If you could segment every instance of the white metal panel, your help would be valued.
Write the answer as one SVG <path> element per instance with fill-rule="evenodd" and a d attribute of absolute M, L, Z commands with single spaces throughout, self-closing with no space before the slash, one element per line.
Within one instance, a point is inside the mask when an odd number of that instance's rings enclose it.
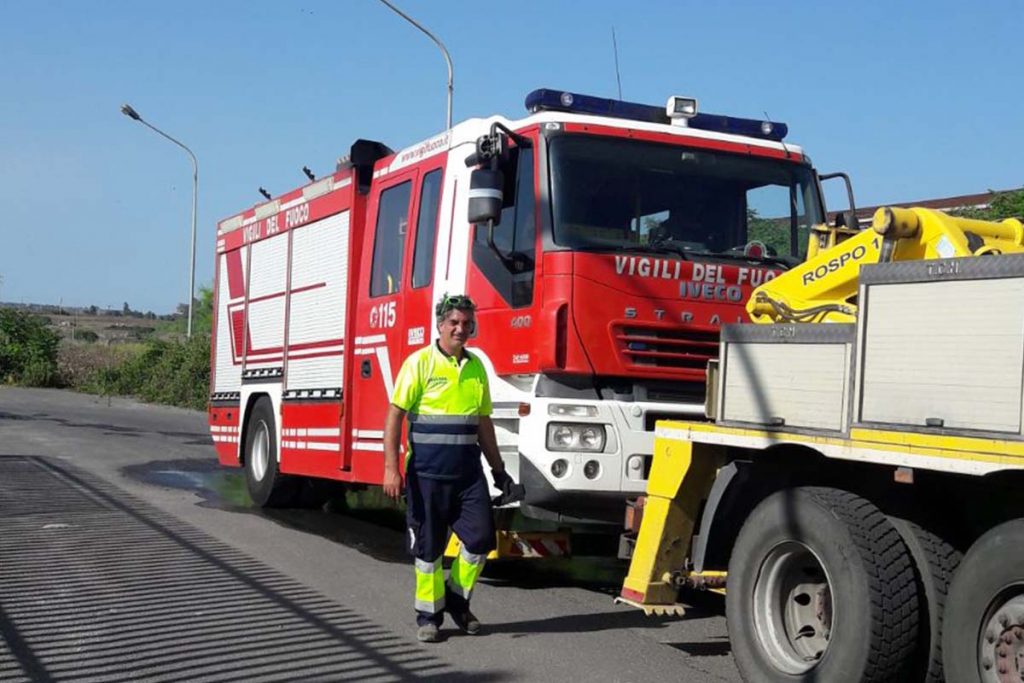
<path fill-rule="evenodd" d="M 862 421 L 925 426 L 927 418 L 940 418 L 945 428 L 976 429 L 1019 433 L 1021 429 L 1022 367 L 1024 360 L 1024 278 L 877 284 L 868 288 L 867 314 L 864 323 L 860 415 Z"/>
<path fill-rule="evenodd" d="M 773 419 L 782 417 L 785 426 L 837 430 L 844 430 L 849 377 L 850 345 L 843 343 L 772 344 L 768 343 L 728 343 L 726 347 L 726 357 L 722 403 L 723 419 L 771 425 Z"/>
<path fill-rule="evenodd" d="M 235 359 L 232 344 L 231 318 L 228 310 L 236 307 L 240 310 L 244 300 L 243 296 L 231 302 L 228 279 L 227 254 L 220 254 L 219 273 L 217 286 L 218 300 L 216 340 L 214 348 L 214 382 L 213 393 L 238 392 L 241 385 L 241 358 Z M 244 278 L 245 261 L 245 247 L 243 247 L 242 265 Z"/>
<path fill-rule="evenodd" d="M 471 170 L 466 167 L 464 161 L 469 150 L 465 145 L 450 151 L 444 175 L 441 201 L 439 207 L 439 220 L 436 238 L 433 285 L 431 302 L 436 302 L 446 293 L 465 293 L 467 279 L 469 244 L 473 226 L 468 223 L 468 192 Z M 432 340 L 438 338 L 436 327 L 431 325 Z"/>
<path fill-rule="evenodd" d="M 280 366 L 282 362 L 282 350 L 284 338 L 284 323 L 288 238 L 288 233 L 281 233 L 251 245 L 251 275 L 249 283 L 249 297 L 248 320 L 251 345 L 246 357 L 246 367 Z"/>
<path fill-rule="evenodd" d="M 336 388 L 342 385 L 343 360 L 342 355 L 349 271 L 349 210 L 293 230 L 291 296 L 289 322 L 289 353 L 287 365 L 287 389 Z"/>

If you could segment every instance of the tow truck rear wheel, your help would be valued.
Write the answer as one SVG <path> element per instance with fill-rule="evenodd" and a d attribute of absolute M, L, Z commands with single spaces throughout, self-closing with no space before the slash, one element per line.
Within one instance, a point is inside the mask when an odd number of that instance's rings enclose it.
<path fill-rule="evenodd" d="M 871 502 L 838 488 L 800 487 L 773 493 L 755 508 L 741 529 L 730 558 L 726 610 L 733 655 L 746 681 L 789 683 L 803 682 L 856 683 L 906 680 L 918 633 L 918 596 L 912 561 L 898 531 Z"/>
<path fill-rule="evenodd" d="M 948 683 L 1018 683 L 1024 679 L 1024 518 L 998 525 L 980 537 L 969 549 L 956 573 L 947 599 L 943 643 L 944 666 Z"/>
<path fill-rule="evenodd" d="M 278 468 L 278 460 L 276 438 L 276 427 L 273 406 L 269 398 L 263 397 L 256 400 L 247 422 L 245 440 L 244 463 L 248 490 L 253 501 L 258 507 L 283 507 L 291 503 L 297 492 L 299 481 L 280 472 Z"/>
<path fill-rule="evenodd" d="M 917 656 L 918 662 L 914 679 L 928 683 L 941 683 L 945 680 L 942 661 L 942 637 L 946 603 L 950 584 L 962 557 L 962 553 L 941 537 L 910 521 L 890 516 L 890 520 L 900 533 L 914 563 L 918 586 L 920 613 L 919 635 Z"/>

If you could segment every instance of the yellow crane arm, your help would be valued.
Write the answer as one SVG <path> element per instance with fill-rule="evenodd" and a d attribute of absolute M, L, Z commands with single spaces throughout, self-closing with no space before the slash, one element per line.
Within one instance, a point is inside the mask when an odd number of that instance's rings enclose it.
<path fill-rule="evenodd" d="M 860 266 L 869 263 L 933 259 L 991 254 L 1024 252 L 1024 223 L 1012 218 L 997 222 L 960 218 L 936 211 L 922 208 L 907 209 L 883 207 L 875 211 L 871 228 L 855 233 L 843 229 L 820 226 L 814 230 L 807 261 L 756 288 L 747 304 L 747 312 L 754 323 L 799 322 L 853 322 L 856 318 Z M 834 245 L 821 249 L 819 244 Z"/>

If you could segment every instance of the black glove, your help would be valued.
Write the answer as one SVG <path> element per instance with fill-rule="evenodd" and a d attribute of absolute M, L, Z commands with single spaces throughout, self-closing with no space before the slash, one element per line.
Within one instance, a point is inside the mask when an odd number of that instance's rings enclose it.
<path fill-rule="evenodd" d="M 497 506 L 505 505 L 523 500 L 525 496 L 525 487 L 516 483 L 508 473 L 504 469 L 498 470 L 492 469 L 491 472 L 494 483 L 494 487 L 502 491 L 502 495 L 494 498 L 491 502 Z"/>

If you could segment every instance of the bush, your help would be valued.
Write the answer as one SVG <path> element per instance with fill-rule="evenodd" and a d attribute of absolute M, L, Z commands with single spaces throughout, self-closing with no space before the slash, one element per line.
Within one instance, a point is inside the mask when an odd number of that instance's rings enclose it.
<path fill-rule="evenodd" d="M 60 346 L 58 354 L 58 371 L 63 385 L 74 389 L 98 392 L 95 386 L 95 377 L 102 370 L 108 370 L 118 367 L 142 351 L 143 345 L 123 344 L 111 346 L 92 344 L 71 343 L 66 340 Z"/>
<path fill-rule="evenodd" d="M 31 386 L 49 386 L 55 384 L 58 379 L 57 356 L 60 337 L 57 333 L 47 327 L 44 320 L 27 312 L 4 307 L 0 312 L 0 381 Z"/>
<path fill-rule="evenodd" d="M 98 369 L 83 388 L 94 393 L 136 396 L 146 401 L 202 410 L 206 408 L 208 396 L 210 361 L 210 338 L 205 335 L 195 335 L 190 341 L 169 341 L 157 340 L 147 343 L 139 353 L 134 354 L 118 365 Z"/>

